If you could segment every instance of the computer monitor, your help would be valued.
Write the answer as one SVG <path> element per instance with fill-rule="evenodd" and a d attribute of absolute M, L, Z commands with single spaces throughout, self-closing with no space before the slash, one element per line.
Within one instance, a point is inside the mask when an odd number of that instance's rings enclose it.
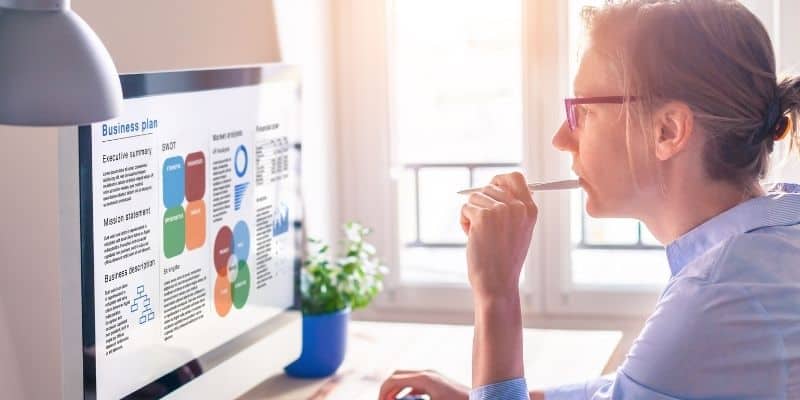
<path fill-rule="evenodd" d="M 299 355 L 300 331 L 296 307 L 302 220 L 299 191 L 300 155 L 298 75 L 296 69 L 278 64 L 233 68 L 121 75 L 124 98 L 122 115 L 114 119 L 78 128 L 84 398 L 101 400 L 124 398 L 224 398 L 238 395 Z"/>

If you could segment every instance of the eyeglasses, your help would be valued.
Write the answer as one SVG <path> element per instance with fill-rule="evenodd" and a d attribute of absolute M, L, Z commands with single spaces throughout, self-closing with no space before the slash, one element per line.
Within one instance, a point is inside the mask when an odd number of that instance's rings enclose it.
<path fill-rule="evenodd" d="M 568 125 L 571 131 L 573 131 L 579 127 L 579 121 L 583 120 L 583 115 L 580 115 L 577 105 L 586 104 L 622 104 L 628 101 L 634 101 L 638 98 L 630 96 L 629 97 L 621 96 L 605 96 L 603 97 L 592 97 L 568 98 L 564 100 Z"/>

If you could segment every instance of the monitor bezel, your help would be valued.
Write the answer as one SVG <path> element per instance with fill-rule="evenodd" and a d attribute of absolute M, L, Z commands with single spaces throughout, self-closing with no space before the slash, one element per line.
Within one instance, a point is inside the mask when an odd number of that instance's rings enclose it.
<path fill-rule="evenodd" d="M 247 86 L 255 86 L 271 82 L 290 81 L 296 84 L 298 106 L 301 98 L 299 74 L 296 67 L 280 64 L 263 64 L 236 67 L 152 72 L 120 75 L 124 100 L 162 95 L 225 89 Z M 95 365 L 92 352 L 95 341 L 94 296 L 94 274 L 92 172 L 92 131 L 90 125 L 78 126 L 78 171 L 80 227 L 81 291 L 83 368 L 83 399 L 95 399 L 97 386 Z M 296 254 L 293 271 L 294 291 L 293 304 L 281 313 L 178 367 L 123 398 L 148 398 L 144 391 L 148 386 L 157 384 L 166 390 L 165 395 L 173 392 L 256 343 L 267 335 L 296 322 L 296 317 L 286 311 L 299 310 L 299 277 L 302 260 L 302 244 L 304 240 L 302 206 L 300 205 L 293 217 Z M 298 174 L 302 147 L 299 133 L 291 147 L 295 153 Z M 299 200 L 300 186 L 298 178 L 295 182 Z M 192 371 L 187 377 L 186 370 Z"/>

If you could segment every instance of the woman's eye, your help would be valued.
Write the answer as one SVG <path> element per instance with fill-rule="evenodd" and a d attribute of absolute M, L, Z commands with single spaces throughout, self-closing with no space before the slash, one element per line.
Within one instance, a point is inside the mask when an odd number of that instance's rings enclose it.
<path fill-rule="evenodd" d="M 590 112 L 590 111 L 587 107 L 583 105 L 579 105 L 577 108 L 578 119 L 582 121 Z"/>

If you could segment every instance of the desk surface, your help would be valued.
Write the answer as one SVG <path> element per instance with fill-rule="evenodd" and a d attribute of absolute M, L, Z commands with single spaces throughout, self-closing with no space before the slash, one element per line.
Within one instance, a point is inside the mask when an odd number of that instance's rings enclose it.
<path fill-rule="evenodd" d="M 376 400 L 381 382 L 396 369 L 432 369 L 469 386 L 471 379 L 471 359 L 473 327 L 467 326 L 369 322 L 352 321 L 349 327 L 349 339 L 346 359 L 335 376 L 324 379 L 294 379 L 282 374 L 272 376 L 242 396 L 240 400 L 272 399 L 289 400 Z M 622 336 L 621 332 L 612 331 L 548 330 L 524 329 L 524 352 L 526 377 L 531 388 L 540 388 L 569 383 L 573 383 L 599 376 Z"/>

